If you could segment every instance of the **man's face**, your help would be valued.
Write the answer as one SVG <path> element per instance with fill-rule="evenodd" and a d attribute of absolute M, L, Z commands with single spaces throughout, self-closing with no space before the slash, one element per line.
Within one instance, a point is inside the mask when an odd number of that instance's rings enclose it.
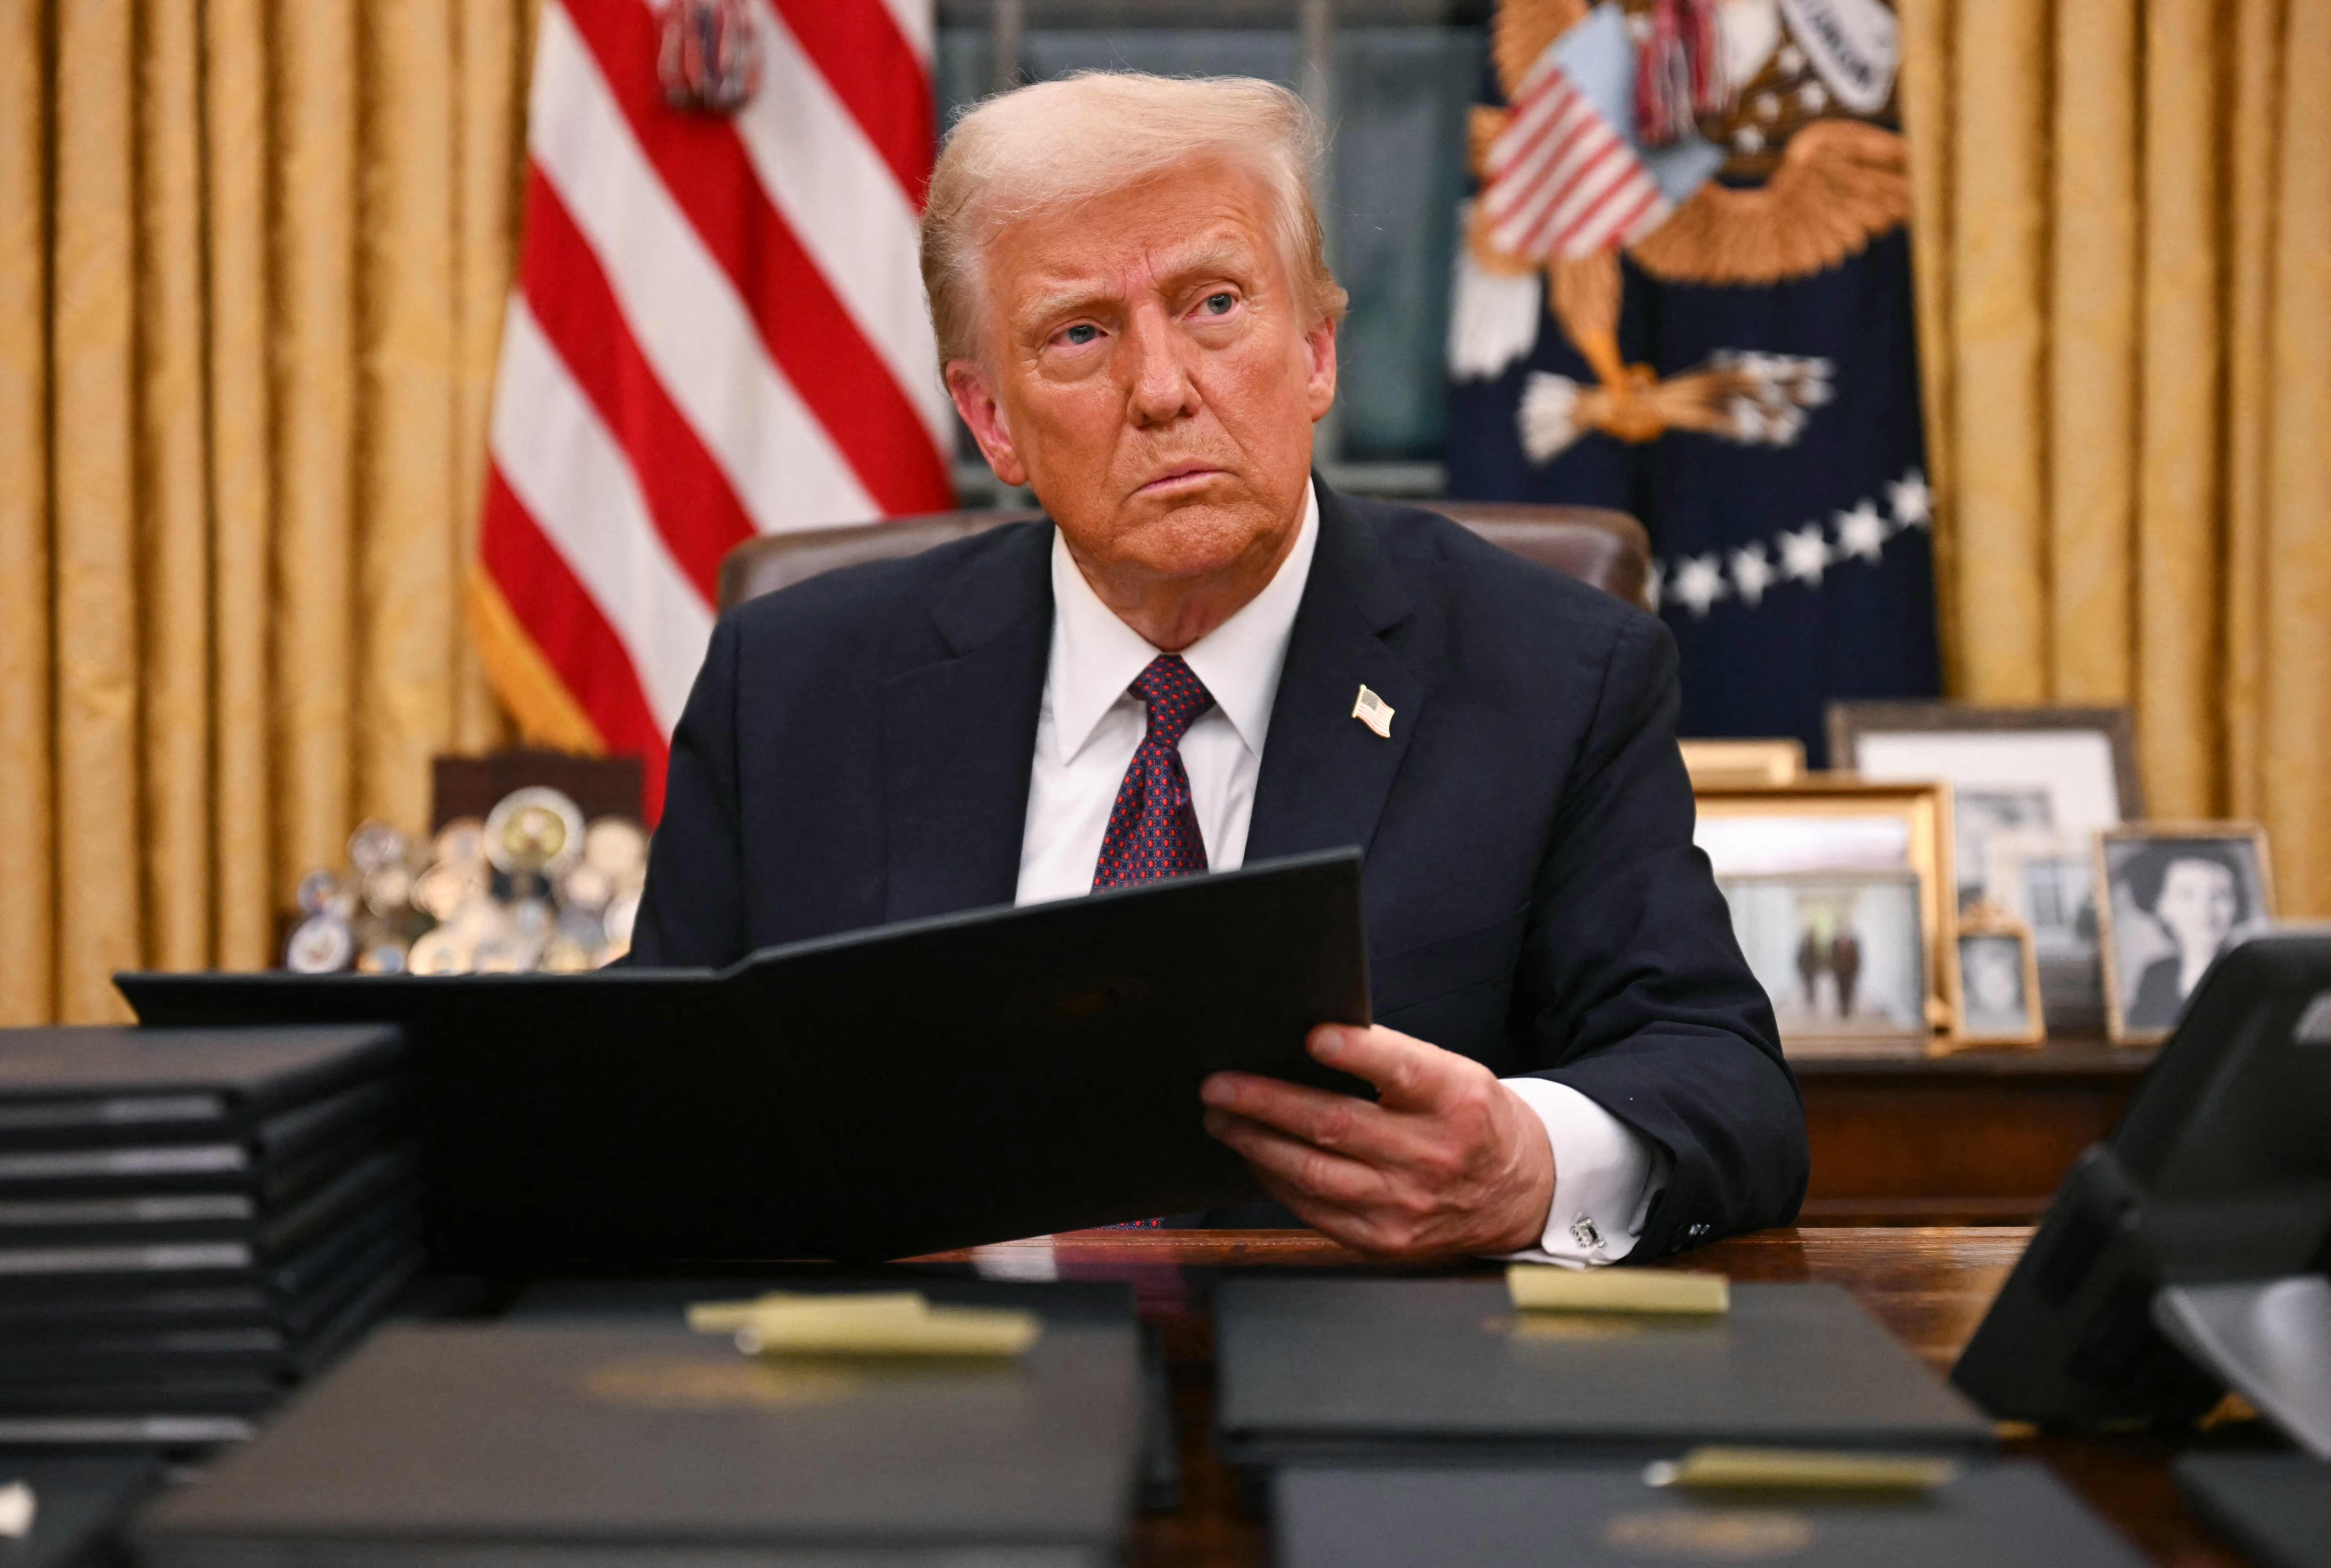
<path fill-rule="evenodd" d="M 1314 424 L 1333 401 L 1336 368 L 1333 324 L 1309 321 L 1271 233 L 1261 185 L 1242 169 L 1200 161 L 1067 211 L 1040 215 L 1005 229 L 985 251 L 985 305 L 981 358 L 950 363 L 947 376 L 956 404 L 1002 480 L 1032 488 L 1087 571 L 1122 584 L 1189 584 L 1279 557 L 1301 518 Z"/>

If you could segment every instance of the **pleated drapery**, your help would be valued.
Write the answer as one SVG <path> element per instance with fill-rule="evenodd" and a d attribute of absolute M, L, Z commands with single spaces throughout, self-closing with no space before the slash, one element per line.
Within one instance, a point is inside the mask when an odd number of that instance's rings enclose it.
<path fill-rule="evenodd" d="M 1918 300 L 1949 681 L 1955 695 L 1984 702 L 2127 703 L 2134 708 L 2149 813 L 2157 819 L 2251 818 L 2267 826 L 2285 915 L 2331 916 L 2331 0 L 2145 0 L 2129 5 L 2049 0 L 1902 0 L 1905 111 L 1913 171 Z"/>
<path fill-rule="evenodd" d="M 504 727 L 468 647 L 459 605 L 481 489 L 486 405 L 515 244 L 523 102 L 533 0 L 0 0 L 0 1024 L 122 1017 L 109 975 L 122 967 L 260 967 L 273 959 L 277 917 L 303 869 L 339 861 L 350 825 L 366 815 L 422 829 L 432 755 L 495 745 Z"/>

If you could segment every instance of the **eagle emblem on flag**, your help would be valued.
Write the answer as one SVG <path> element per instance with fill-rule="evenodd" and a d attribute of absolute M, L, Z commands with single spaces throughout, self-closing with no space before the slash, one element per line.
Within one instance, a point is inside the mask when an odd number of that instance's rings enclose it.
<path fill-rule="evenodd" d="M 1594 375 L 1591 385 L 1546 372 L 1532 375 L 1518 411 L 1524 452 L 1544 464 L 1590 430 L 1641 443 L 1674 429 L 1748 444 L 1789 445 L 1830 393 L 1830 367 L 1821 357 L 1770 353 L 1722 353 L 1670 377 L 1623 361 L 1619 346 L 1623 253 L 1656 280 L 1704 285 L 1771 284 L 1832 268 L 1908 217 L 1907 153 L 1899 133 L 1875 120 L 1890 108 L 1899 52 L 1896 17 L 1879 0 L 1502 0 L 1491 28 L 1491 62 L 1505 103 L 1473 109 L 1470 157 L 1480 188 L 1467 217 L 1451 319 L 1451 366 L 1459 376 L 1491 377 L 1533 349 L 1538 329 L 1541 274 L 1553 319 Z"/>

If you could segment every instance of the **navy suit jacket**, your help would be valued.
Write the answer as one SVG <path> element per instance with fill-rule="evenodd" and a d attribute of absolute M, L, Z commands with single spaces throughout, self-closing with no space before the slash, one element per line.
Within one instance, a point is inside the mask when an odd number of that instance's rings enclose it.
<path fill-rule="evenodd" d="M 1376 1021 L 1480 1061 L 1503 1077 L 1538 1075 L 1575 1087 L 1668 1152 L 1673 1168 L 1633 1254 L 1644 1259 L 1725 1233 L 1790 1222 L 1802 1199 L 1809 1163 L 1802 1109 L 1766 997 L 1744 964 L 1705 857 L 1692 845 L 1693 799 L 1673 735 L 1679 699 L 1675 644 L 1659 619 L 1487 544 L 1436 513 L 1337 496 L 1319 483 L 1319 539 L 1273 706 L 1245 859 L 1360 846 Z M 721 620 L 673 740 L 666 803 L 634 936 L 634 964 L 722 965 L 762 946 L 1013 900 L 1052 617 L 1049 523 L 1010 524 L 912 557 L 834 571 L 747 603 Z M 1350 716 L 1363 682 L 1394 709 L 1388 740 Z"/>

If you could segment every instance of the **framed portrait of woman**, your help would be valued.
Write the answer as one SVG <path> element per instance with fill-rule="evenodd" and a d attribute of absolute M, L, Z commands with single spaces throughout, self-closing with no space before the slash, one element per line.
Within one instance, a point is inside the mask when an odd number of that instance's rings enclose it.
<path fill-rule="evenodd" d="M 1952 1041 L 1954 1047 L 2041 1046 L 2047 1037 L 2041 1006 L 2040 980 L 2032 934 L 2029 927 L 1989 905 L 1979 904 L 1962 918 L 1955 941 L 1961 1002 Z"/>
<path fill-rule="evenodd" d="M 2145 1044 L 2166 1039 L 2200 977 L 2226 948 L 2272 921 L 2274 909 L 2268 846 L 2263 829 L 2250 823 L 2153 823 L 2101 832 L 2097 839 L 2096 892 L 2109 1037 L 2117 1044 Z"/>

